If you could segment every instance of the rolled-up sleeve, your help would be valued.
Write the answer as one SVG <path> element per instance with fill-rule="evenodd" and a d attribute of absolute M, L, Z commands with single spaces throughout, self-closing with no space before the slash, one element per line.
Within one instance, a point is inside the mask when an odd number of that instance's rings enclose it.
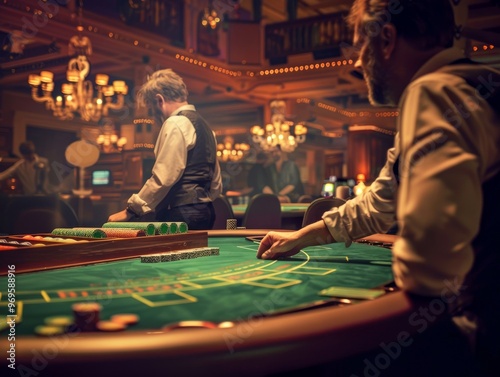
<path fill-rule="evenodd" d="M 187 161 L 187 154 L 189 150 L 193 148 L 196 142 L 196 133 L 194 128 L 189 119 L 183 116 L 170 116 L 163 125 L 160 131 L 155 148 L 155 163 L 152 170 L 152 175 L 137 194 L 133 194 L 128 201 L 128 205 L 139 214 L 144 214 L 154 210 L 159 203 L 163 200 L 173 186 L 180 178 L 184 172 Z"/>
<path fill-rule="evenodd" d="M 346 246 L 351 244 L 352 240 L 376 233 L 384 233 L 396 222 L 395 215 L 397 183 L 393 170 L 396 157 L 395 148 L 390 148 L 387 153 L 387 159 L 386 163 L 375 180 L 363 194 L 348 201 L 343 205 L 330 211 L 325 212 L 322 218 L 333 238 L 338 242 L 345 242 Z"/>

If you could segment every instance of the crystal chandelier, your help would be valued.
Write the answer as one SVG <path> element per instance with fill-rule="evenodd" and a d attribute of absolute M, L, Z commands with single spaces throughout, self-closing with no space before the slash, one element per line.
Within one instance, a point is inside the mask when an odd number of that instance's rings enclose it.
<path fill-rule="evenodd" d="M 115 130 L 114 126 L 110 124 L 107 124 L 102 127 L 102 132 L 97 138 L 96 142 L 100 146 L 102 151 L 106 153 L 120 152 L 123 148 L 127 142 L 127 138 L 123 137 L 118 137 Z"/>
<path fill-rule="evenodd" d="M 69 42 L 68 53 L 74 57 L 69 60 L 66 76 L 68 83 L 62 84 L 61 95 L 53 97 L 54 86 L 53 73 L 49 71 L 42 71 L 40 75 L 30 74 L 28 80 L 32 88 L 32 98 L 37 102 L 45 103 L 47 109 L 53 112 L 53 115 L 63 120 L 73 119 L 75 112 L 79 114 L 82 120 L 96 122 L 103 116 L 107 116 L 110 109 L 117 110 L 124 108 L 124 97 L 128 91 L 128 87 L 124 81 L 114 81 L 112 85 L 108 85 L 109 76 L 104 74 L 97 74 L 95 80 L 95 94 L 93 83 L 86 79 L 90 70 L 90 63 L 87 58 L 93 53 L 89 37 L 80 35 L 84 28 L 81 24 L 82 3 L 80 3 L 80 24 L 77 28 L 79 34 L 72 37 Z M 116 101 L 112 100 L 116 94 Z"/>
<path fill-rule="evenodd" d="M 274 100 L 270 103 L 271 113 L 271 123 L 266 125 L 264 129 L 258 125 L 253 126 L 250 131 L 254 142 L 260 146 L 264 150 L 269 150 L 275 148 L 278 144 L 282 151 L 289 153 L 294 151 L 298 144 L 302 143 L 306 140 L 307 127 L 301 124 L 294 125 L 294 123 L 286 120 L 285 115 L 286 103 L 282 100 Z"/>
<path fill-rule="evenodd" d="M 235 162 L 233 161 L 238 161 L 244 157 L 250 149 L 249 145 L 245 143 L 234 143 L 234 139 L 230 136 L 226 136 L 222 143 L 217 144 L 217 156 L 220 161 L 226 162 L 230 161 Z"/>
<path fill-rule="evenodd" d="M 204 12 L 202 16 L 201 23 L 203 27 L 210 27 L 211 29 L 215 29 L 221 20 L 217 12 L 213 7 L 212 5 L 212 1 L 209 1 L 209 7 L 205 8 Z"/>

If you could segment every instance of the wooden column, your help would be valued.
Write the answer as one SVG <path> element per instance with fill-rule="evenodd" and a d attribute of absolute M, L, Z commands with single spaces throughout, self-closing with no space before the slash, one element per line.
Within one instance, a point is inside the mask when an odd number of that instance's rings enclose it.
<path fill-rule="evenodd" d="M 371 181 L 376 178 L 380 170 L 385 165 L 387 150 L 393 146 L 394 136 L 392 132 L 373 126 L 350 126 L 348 136 L 347 156 L 348 176 L 354 178 L 361 173 L 365 175 L 367 181 Z"/>

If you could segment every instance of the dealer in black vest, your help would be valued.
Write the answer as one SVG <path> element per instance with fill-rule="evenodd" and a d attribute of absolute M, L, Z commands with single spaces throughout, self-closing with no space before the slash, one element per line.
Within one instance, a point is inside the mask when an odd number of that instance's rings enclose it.
<path fill-rule="evenodd" d="M 211 201 L 222 192 L 220 167 L 216 158 L 216 142 L 215 135 L 206 122 L 198 113 L 193 105 L 187 102 L 188 91 L 181 77 L 170 69 L 165 69 L 154 72 L 137 93 L 138 99 L 154 112 L 156 118 L 162 126 L 155 145 L 155 161 L 152 171 L 152 175 L 145 183 L 140 191 L 128 198 L 128 208 L 109 216 L 108 222 L 136 221 L 154 211 L 156 221 L 174 222 L 183 221 L 193 230 L 211 229 L 216 215 Z"/>

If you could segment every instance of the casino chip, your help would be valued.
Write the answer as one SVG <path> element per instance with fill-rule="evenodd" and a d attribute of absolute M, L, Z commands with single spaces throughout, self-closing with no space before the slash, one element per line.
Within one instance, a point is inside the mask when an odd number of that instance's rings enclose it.
<path fill-rule="evenodd" d="M 171 331 L 181 329 L 214 329 L 218 327 L 218 325 L 212 322 L 206 321 L 189 320 L 187 321 L 181 321 L 173 324 L 167 325 L 162 328 L 163 331 Z"/>
<path fill-rule="evenodd" d="M 149 255 L 144 255 L 140 257 L 141 259 L 141 263 L 160 263 L 162 258 L 160 254 L 153 254 Z"/>
<path fill-rule="evenodd" d="M 135 314 L 129 313 L 126 313 L 122 314 L 117 314 L 110 317 L 111 322 L 114 322 L 123 324 L 127 326 L 133 325 L 139 322 L 139 316 Z"/>
<path fill-rule="evenodd" d="M 74 322 L 73 318 L 70 316 L 54 316 L 52 317 L 46 317 L 44 321 L 47 326 L 70 327 Z"/>
<path fill-rule="evenodd" d="M 237 219 L 227 219 L 226 222 L 226 229 L 229 230 L 233 230 L 237 228 Z"/>
<path fill-rule="evenodd" d="M 96 325 L 96 329 L 100 331 L 107 332 L 111 332 L 122 331 L 126 329 L 127 325 L 122 323 L 110 321 L 98 321 Z"/>
<path fill-rule="evenodd" d="M 230 321 L 224 321 L 218 324 L 218 328 L 231 328 L 235 326 L 235 323 Z"/>
<path fill-rule="evenodd" d="M 36 335 L 43 336 L 52 336 L 61 335 L 65 333 L 65 328 L 61 326 L 51 326 L 41 325 L 36 327 L 35 327 L 34 331 Z"/>
<path fill-rule="evenodd" d="M 185 259 L 192 259 L 200 257 L 219 255 L 219 247 L 202 247 L 198 248 L 186 249 L 173 251 L 157 254 L 143 255 L 140 257 L 141 263 L 151 263 L 168 262 L 177 261 Z"/>
<path fill-rule="evenodd" d="M 91 331 L 95 331 L 96 325 L 99 321 L 100 314 L 101 310 L 101 304 L 94 302 L 87 302 L 83 303 L 76 303 L 72 305 L 72 308 L 74 316 L 74 324 L 80 331 L 84 332 Z"/>

